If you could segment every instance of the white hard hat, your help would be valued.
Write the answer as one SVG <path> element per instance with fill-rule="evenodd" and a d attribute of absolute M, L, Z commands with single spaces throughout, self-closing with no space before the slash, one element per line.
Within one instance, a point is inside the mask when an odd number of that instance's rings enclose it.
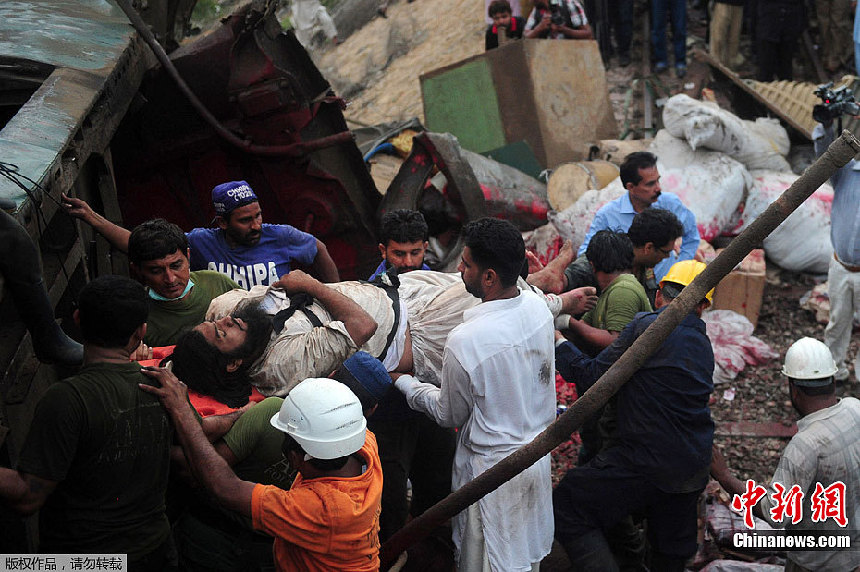
<path fill-rule="evenodd" d="M 295 386 L 285 398 L 279 412 L 271 418 L 271 424 L 295 439 L 309 456 L 319 459 L 333 459 L 349 455 L 361 449 L 365 441 L 366 423 L 360 401 L 347 386 L 335 380 L 324 378 L 308 378 Z"/>
<path fill-rule="evenodd" d="M 831 353 L 828 347 L 820 341 L 809 337 L 805 337 L 796 341 L 787 351 L 782 372 L 786 376 L 798 380 L 812 380 L 828 378 L 834 375 L 837 369 Z"/>

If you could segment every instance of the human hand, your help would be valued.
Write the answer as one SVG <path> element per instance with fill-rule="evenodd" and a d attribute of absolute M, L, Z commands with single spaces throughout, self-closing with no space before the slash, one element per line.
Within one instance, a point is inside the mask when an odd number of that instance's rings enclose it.
<path fill-rule="evenodd" d="M 717 448 L 716 445 L 712 445 L 712 459 L 710 469 L 711 476 L 718 481 L 722 481 L 729 473 L 729 469 L 726 460 Z"/>
<path fill-rule="evenodd" d="M 282 289 L 289 295 L 302 292 L 308 292 L 315 286 L 321 284 L 318 280 L 301 270 L 293 270 L 282 277 L 272 286 Z"/>
<path fill-rule="evenodd" d="M 596 305 L 598 298 L 595 287 L 588 286 L 574 289 L 570 291 L 561 294 L 562 302 L 562 312 L 573 315 L 578 315 L 593 309 Z"/>
<path fill-rule="evenodd" d="M 161 386 L 156 386 L 144 384 L 139 384 L 139 388 L 143 391 L 157 396 L 160 400 L 167 411 L 172 414 L 176 414 L 184 408 L 190 407 L 187 395 L 187 386 L 172 373 L 172 364 L 170 361 L 166 367 L 145 367 L 141 369 L 141 373 L 156 380 Z"/>
<path fill-rule="evenodd" d="M 526 258 L 528 262 L 528 273 L 531 274 L 539 271 L 543 269 L 544 265 L 539 259 L 536 254 L 531 251 L 526 250 Z"/>
<path fill-rule="evenodd" d="M 61 203 L 66 212 L 71 216 L 80 219 L 90 224 L 95 214 L 91 207 L 84 200 L 73 197 L 70 197 L 65 194 L 61 194 Z"/>
<path fill-rule="evenodd" d="M 140 361 L 152 359 L 153 355 L 153 349 L 142 342 L 141 342 L 139 346 L 131 353 L 130 357 L 130 361 Z"/>
<path fill-rule="evenodd" d="M 550 28 L 552 24 L 551 21 L 551 14 L 548 12 L 544 12 L 541 19 L 540 23 L 535 27 L 535 30 L 542 32 Z"/>

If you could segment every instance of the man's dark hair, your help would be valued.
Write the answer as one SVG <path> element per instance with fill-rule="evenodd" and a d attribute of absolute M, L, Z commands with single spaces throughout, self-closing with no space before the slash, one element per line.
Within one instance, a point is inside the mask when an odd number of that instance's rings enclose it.
<path fill-rule="evenodd" d="M 824 385 L 812 386 L 803 385 L 801 383 L 806 382 L 815 381 L 813 380 L 799 380 L 802 382 L 798 383 L 798 380 L 789 377 L 789 383 L 796 388 L 802 393 L 807 396 L 818 396 L 834 394 L 835 392 L 835 385 L 833 381 L 833 377 L 831 376 L 828 383 Z"/>
<path fill-rule="evenodd" d="M 488 14 L 490 18 L 498 14 L 512 13 L 512 8 L 508 0 L 493 0 L 490 4 L 488 8 Z"/>
<path fill-rule="evenodd" d="M 78 302 L 81 333 L 85 343 L 106 348 L 120 348 L 127 345 L 132 335 L 138 327 L 147 321 L 149 307 L 146 292 L 142 285 L 135 281 L 125 277 L 109 275 L 97 278 L 84 286 L 80 293 Z"/>
<path fill-rule="evenodd" d="M 648 208 L 636 214 L 627 233 L 634 247 L 643 247 L 649 242 L 653 243 L 655 247 L 660 247 L 683 236 L 683 227 L 678 218 L 671 212 L 664 209 L 652 208 Z"/>
<path fill-rule="evenodd" d="M 509 221 L 486 217 L 467 224 L 463 230 L 464 244 L 469 247 L 472 257 L 477 265 L 483 270 L 493 269 L 499 277 L 501 285 L 506 288 L 516 284 L 525 258 L 525 248 L 521 233 Z"/>
<path fill-rule="evenodd" d="M 382 218 L 380 233 L 380 243 L 387 246 L 389 241 L 405 243 L 427 240 L 428 234 L 428 226 L 422 213 L 418 211 L 406 209 L 398 209 L 385 213 Z"/>
<path fill-rule="evenodd" d="M 620 176 L 622 184 L 626 189 L 628 183 L 636 185 L 640 182 L 642 178 L 639 173 L 639 169 L 646 169 L 657 166 L 657 157 L 651 152 L 631 152 L 624 160 L 620 167 Z"/>
<path fill-rule="evenodd" d="M 347 462 L 350 456 L 349 455 L 331 459 L 319 459 L 311 457 L 307 462 L 320 471 L 332 471 L 341 469 Z M 282 451 L 286 457 L 290 451 L 294 451 L 303 457 L 306 453 L 302 446 L 290 435 L 285 433 L 282 447 Z"/>
<path fill-rule="evenodd" d="M 231 407 L 240 407 L 246 404 L 251 390 L 247 371 L 265 349 L 271 330 L 271 318 L 261 310 L 257 303 L 242 305 L 232 315 L 243 319 L 247 326 L 247 336 L 245 341 L 239 348 L 224 354 L 207 341 L 203 334 L 196 330 L 189 330 L 180 335 L 173 353 L 163 361 L 173 361 L 173 371 L 189 388 L 204 395 L 208 395 Z M 227 372 L 227 366 L 233 359 L 243 359 L 243 364 L 233 372 Z"/>
<path fill-rule="evenodd" d="M 629 237 L 625 234 L 607 230 L 600 230 L 591 239 L 586 250 L 586 259 L 593 264 L 595 271 L 610 273 L 631 269 L 633 260 L 633 246 Z"/>
<path fill-rule="evenodd" d="M 129 238 L 128 249 L 128 254 L 130 261 L 137 265 L 148 261 L 160 259 L 172 254 L 179 250 L 183 256 L 187 256 L 188 244 L 186 235 L 178 226 L 163 219 L 157 218 L 142 223 L 133 229 Z"/>

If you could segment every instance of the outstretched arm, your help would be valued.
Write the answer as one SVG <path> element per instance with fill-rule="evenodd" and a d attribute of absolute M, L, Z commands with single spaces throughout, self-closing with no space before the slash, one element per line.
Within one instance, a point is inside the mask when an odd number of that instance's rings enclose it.
<path fill-rule="evenodd" d="M 255 484 L 238 478 L 224 459 L 210 443 L 193 413 L 187 397 L 187 387 L 168 368 L 143 368 L 143 373 L 159 382 L 161 387 L 139 384 L 141 390 L 158 396 L 174 423 L 177 436 L 194 477 L 226 508 L 250 517 L 252 493 Z"/>
<path fill-rule="evenodd" d="M 62 194 L 61 197 L 63 206 L 68 214 L 83 221 L 104 237 L 113 247 L 125 253 L 128 251 L 128 242 L 131 232 L 109 221 L 101 215 L 97 213 L 83 200 Z"/>
<path fill-rule="evenodd" d="M 360 347 L 369 340 L 376 331 L 377 325 L 373 318 L 355 302 L 347 297 L 300 270 L 294 270 L 279 279 L 272 287 L 282 288 L 288 295 L 301 292 L 307 293 L 322 303 L 334 319 L 342 322 L 356 346 Z"/>
<path fill-rule="evenodd" d="M 315 276 L 319 278 L 322 282 L 329 283 L 340 282 L 339 273 L 337 267 L 330 255 L 324 243 L 317 239 L 317 254 L 312 264 L 311 269 Z"/>

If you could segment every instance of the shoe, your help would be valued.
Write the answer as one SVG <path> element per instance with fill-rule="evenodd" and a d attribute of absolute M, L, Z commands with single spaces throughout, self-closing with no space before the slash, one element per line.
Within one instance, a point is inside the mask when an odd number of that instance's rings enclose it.
<path fill-rule="evenodd" d="M 687 66 L 684 64 L 678 64 L 675 69 L 677 78 L 682 78 L 686 76 L 687 70 Z"/>
<path fill-rule="evenodd" d="M 668 68 L 668 64 L 665 62 L 657 62 L 654 66 L 654 72 L 656 73 L 660 73 L 665 72 Z"/>
<path fill-rule="evenodd" d="M 630 55 L 628 54 L 622 54 L 620 55 L 619 56 L 619 63 L 620 67 L 626 67 L 630 65 L 631 61 Z"/>

